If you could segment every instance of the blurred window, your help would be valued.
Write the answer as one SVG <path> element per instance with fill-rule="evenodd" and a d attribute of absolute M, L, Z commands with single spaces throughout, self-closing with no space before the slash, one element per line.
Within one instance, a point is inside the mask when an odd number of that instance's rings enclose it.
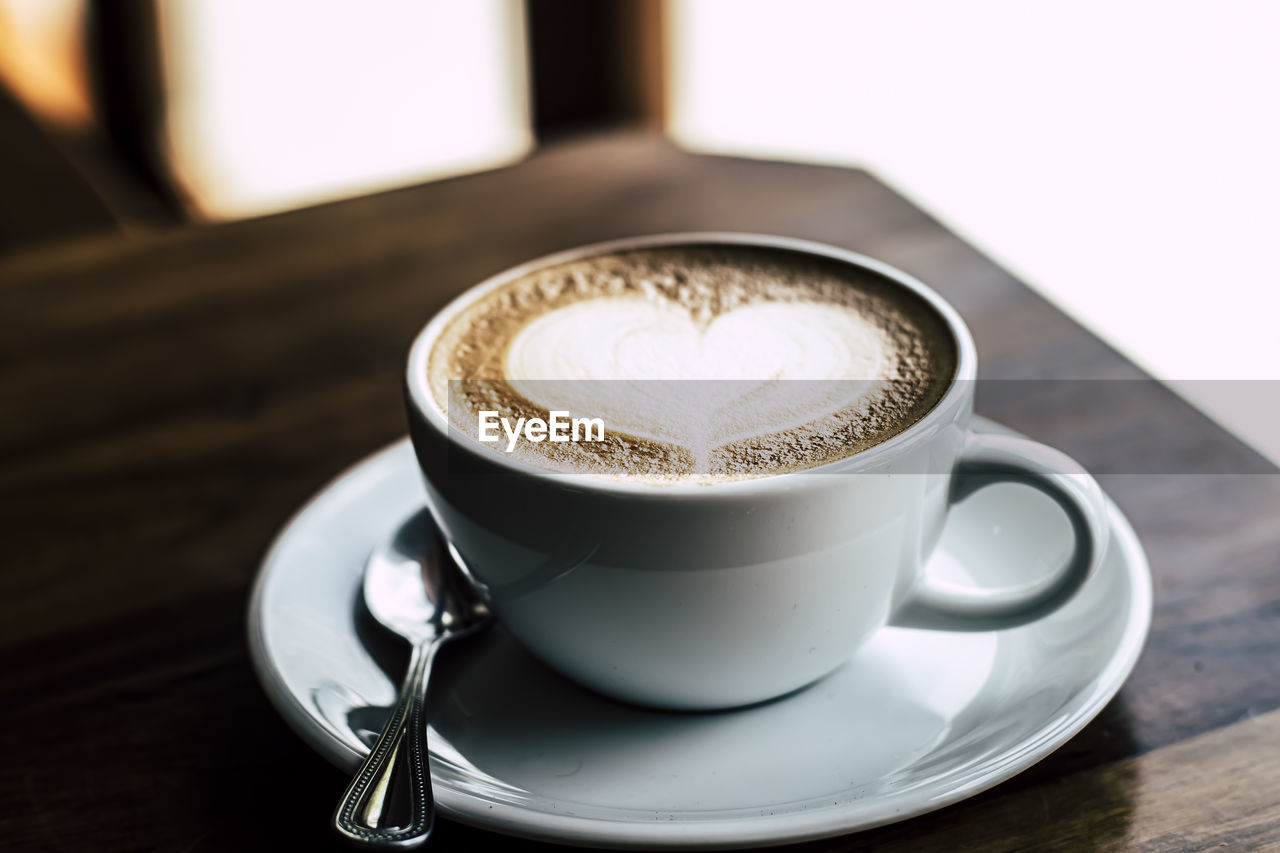
<path fill-rule="evenodd" d="M 1263 0 L 1022 3 L 1009 0 L 864 2 L 860 0 L 667 0 L 669 131 L 685 146 L 706 151 L 867 166 L 1132 357 L 1279 461 L 1280 382 L 1242 384 L 1199 380 L 1280 379 L 1275 319 L 1280 313 L 1280 273 L 1272 255 L 1280 220 L 1280 118 L 1276 109 L 1280 70 L 1280 5 Z"/>
<path fill-rule="evenodd" d="M 159 0 L 157 18 L 165 94 L 164 143 L 174 176 L 195 209 L 209 219 L 248 216 L 509 163 L 532 146 L 527 92 L 522 5 L 518 0 L 363 0 Z"/>
<path fill-rule="evenodd" d="M 83 32 L 85 13 L 84 0 L 0 0 L 0 79 L 15 95 L 48 121 L 73 128 L 83 126 L 89 122 L 92 112 L 85 64 Z"/>

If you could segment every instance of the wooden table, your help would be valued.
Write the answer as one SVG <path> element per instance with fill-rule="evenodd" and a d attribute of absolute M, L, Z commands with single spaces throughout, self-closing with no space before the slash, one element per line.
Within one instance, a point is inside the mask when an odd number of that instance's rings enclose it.
<path fill-rule="evenodd" d="M 1126 687 L 1085 731 L 1033 769 L 978 797 L 916 820 L 805 846 L 812 850 L 1201 849 L 1219 844 L 1242 849 L 1280 844 L 1280 482 L 1275 469 L 871 175 L 859 171 L 690 155 L 652 136 L 618 133 L 562 143 L 512 168 L 251 221 L 151 235 L 112 235 L 30 252 L 0 263 L 0 528 L 6 556 L 0 582 L 1 845 L 11 850 L 323 849 L 333 844 L 325 824 L 346 777 L 308 750 L 275 714 L 253 678 L 245 647 L 246 594 L 265 546 L 294 509 L 336 472 L 405 432 L 398 375 L 411 336 L 450 296 L 492 272 L 552 250 L 623 235 L 695 229 L 760 231 L 816 239 L 866 252 L 918 275 L 955 304 L 973 328 L 987 380 L 980 393 L 979 411 L 1069 451 L 1100 478 L 1133 522 L 1150 555 L 1157 604 L 1150 641 Z M 499 838 L 445 820 L 437 833 L 441 850 Z"/>

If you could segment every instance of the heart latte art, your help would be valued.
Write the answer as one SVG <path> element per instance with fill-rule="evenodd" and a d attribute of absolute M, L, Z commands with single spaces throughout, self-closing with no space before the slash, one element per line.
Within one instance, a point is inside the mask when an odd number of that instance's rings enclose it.
<path fill-rule="evenodd" d="M 712 482 L 774 475 L 836 461 L 892 437 L 922 417 L 940 399 L 954 372 L 954 347 L 945 324 L 924 301 L 900 286 L 854 267 L 781 250 L 730 246 L 686 246 L 636 250 L 548 267 L 488 291 L 454 315 L 434 342 L 428 368 L 432 394 L 455 428 L 476 438 L 480 412 L 496 412 L 511 422 L 559 411 L 603 420 L 606 436 L 599 442 L 519 442 L 512 450 L 515 457 L 551 470 L 663 482 Z M 486 444 L 499 453 L 505 445 Z"/>

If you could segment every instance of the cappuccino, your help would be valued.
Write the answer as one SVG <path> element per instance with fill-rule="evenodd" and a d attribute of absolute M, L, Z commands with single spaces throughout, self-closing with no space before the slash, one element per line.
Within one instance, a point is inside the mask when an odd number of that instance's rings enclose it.
<path fill-rule="evenodd" d="M 452 427 L 488 448 L 551 471 L 668 483 L 711 483 L 771 476 L 827 464 L 866 450 L 904 431 L 930 411 L 950 386 L 956 369 L 956 346 L 946 323 L 921 297 L 876 273 L 833 260 L 771 247 L 696 244 L 620 251 L 541 268 L 485 291 L 451 315 L 431 346 L 426 373 L 432 397 Z M 480 431 L 485 422 L 534 423 L 558 416 L 600 420 L 604 428 L 600 440 L 491 442 Z"/>

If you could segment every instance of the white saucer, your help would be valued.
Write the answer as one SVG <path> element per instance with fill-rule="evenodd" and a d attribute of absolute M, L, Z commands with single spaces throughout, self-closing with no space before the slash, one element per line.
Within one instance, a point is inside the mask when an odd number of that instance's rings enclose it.
<path fill-rule="evenodd" d="M 1104 566 L 1071 603 L 1034 625 L 1004 632 L 961 634 L 886 628 L 843 667 L 813 686 L 778 701 L 732 712 L 691 714 L 657 712 L 619 704 L 573 685 L 534 660 L 499 628 L 444 655 L 432 687 L 432 772 L 438 807 L 451 818 L 491 830 L 563 843 L 628 847 L 723 847 L 767 845 L 841 834 L 918 815 L 961 800 L 1013 776 L 1061 746 L 1101 710 L 1127 677 L 1147 636 L 1152 588 L 1144 553 L 1125 517 L 1111 504 L 1111 543 Z M 403 661 L 396 644 L 370 625 L 357 599 L 363 564 L 371 549 L 424 503 L 424 491 L 410 445 L 403 439 L 340 475 L 288 522 L 263 562 L 250 607 L 250 643 L 256 670 L 273 704 L 302 738 L 335 764 L 353 770 L 393 703 Z M 994 583 L 1045 566 L 1069 548 L 1068 524 L 1046 497 L 1015 486 L 993 486 L 954 509 L 931 569 Z M 987 420 L 976 428 L 1003 430 Z"/>

